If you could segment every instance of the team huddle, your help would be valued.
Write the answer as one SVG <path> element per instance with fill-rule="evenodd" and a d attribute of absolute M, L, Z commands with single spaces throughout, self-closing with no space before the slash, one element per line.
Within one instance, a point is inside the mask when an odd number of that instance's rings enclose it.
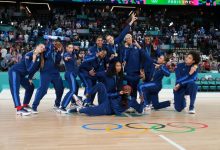
<path fill-rule="evenodd" d="M 157 110 L 171 106 L 171 101 L 166 101 L 160 102 L 158 97 L 159 93 L 162 88 L 162 80 L 164 76 L 170 76 L 170 72 L 166 65 L 169 59 L 165 53 L 158 48 L 153 47 L 149 38 L 142 47 L 138 42 L 132 39 L 132 36 L 129 32 L 132 25 L 137 19 L 136 14 L 132 14 L 130 23 L 125 27 L 118 37 L 115 38 L 109 34 L 105 38 L 105 44 L 103 37 L 99 36 L 96 40 L 96 44 L 92 47 L 88 49 L 88 53 L 80 64 L 76 63 L 79 53 L 72 43 L 65 43 L 65 47 L 61 42 L 48 40 L 47 46 L 42 43 L 37 44 L 34 50 L 27 53 L 19 64 L 18 63 L 11 67 L 8 73 L 10 88 L 14 104 L 17 110 L 16 114 L 23 115 L 37 114 L 40 102 L 46 94 L 51 82 L 54 86 L 56 97 L 54 107 L 57 111 L 65 114 L 78 112 L 92 116 L 120 114 L 126 111 L 132 110 L 141 113 L 146 114 L 152 109 Z M 178 64 L 175 70 L 176 79 L 176 83 L 173 90 L 174 96 L 174 107 L 176 111 L 181 112 L 186 106 L 185 95 L 190 95 L 189 113 L 194 115 L 195 111 L 194 105 L 198 88 L 195 82 L 198 74 L 198 65 L 200 61 L 200 55 L 193 51 L 188 53 L 185 58 L 185 62 Z M 65 79 L 68 85 L 69 91 L 63 97 L 64 86 L 59 70 L 59 64 L 63 58 L 65 65 Z M 35 88 L 32 79 L 34 75 L 39 69 L 40 73 L 40 83 L 37 89 L 32 106 L 29 105 L 31 99 Z M 78 96 L 79 87 L 76 78 L 79 77 L 85 89 L 83 97 Z M 21 104 L 19 95 L 20 85 L 25 88 L 25 95 L 23 100 L 23 104 Z M 94 100 L 97 93 L 98 105 L 94 105 Z"/>

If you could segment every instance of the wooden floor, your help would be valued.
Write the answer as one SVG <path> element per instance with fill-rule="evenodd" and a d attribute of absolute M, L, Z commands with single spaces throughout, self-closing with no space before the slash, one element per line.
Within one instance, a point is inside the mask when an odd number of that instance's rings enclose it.
<path fill-rule="evenodd" d="M 144 150 L 148 149 L 155 150 L 173 150 L 177 149 L 182 150 L 220 150 L 220 93 L 200 93 L 197 98 L 196 108 L 197 112 L 196 115 L 190 115 L 185 112 L 178 113 L 173 111 L 172 106 L 171 108 L 159 111 L 154 111 L 149 115 L 140 116 L 129 114 L 119 117 L 115 116 L 89 117 L 77 114 L 71 115 L 62 115 L 54 112 L 52 108 L 54 99 L 54 92 L 50 90 L 47 95 L 43 100 L 39 108 L 39 114 L 26 117 L 16 116 L 13 107 L 12 101 L 8 90 L 4 90 L 0 95 L 0 150 L 55 150 L 110 150 Z M 172 98 L 172 92 L 164 90 L 160 94 L 160 98 L 165 100 Z M 122 127 L 116 130 L 111 129 Z M 163 126 L 165 128 L 156 129 Z M 145 128 L 143 129 L 133 129 L 135 128 Z M 23 90 L 20 95 L 23 96 Z M 129 127 L 125 126 L 127 123 Z M 84 128 L 90 128 L 91 130 Z"/>

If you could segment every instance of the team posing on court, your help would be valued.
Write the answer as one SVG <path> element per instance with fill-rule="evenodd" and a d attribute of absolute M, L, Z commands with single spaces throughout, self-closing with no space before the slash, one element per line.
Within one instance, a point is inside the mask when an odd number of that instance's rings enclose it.
<path fill-rule="evenodd" d="M 147 114 L 152 109 L 157 110 L 171 106 L 171 101 L 167 101 L 159 102 L 158 95 L 162 87 L 162 80 L 164 76 L 170 76 L 170 72 L 166 66 L 167 61 L 169 61 L 165 53 L 152 46 L 149 36 L 147 37 L 144 46 L 141 47 L 138 42 L 132 39 L 132 35 L 128 33 L 132 25 L 137 19 L 136 14 L 132 14 L 130 23 L 126 26 L 117 38 L 110 35 L 106 35 L 106 43 L 103 43 L 103 39 L 101 36 L 97 37 L 95 46 L 89 48 L 88 53 L 79 66 L 77 62 L 78 52 L 72 43 L 66 43 L 64 51 L 63 45 L 58 41 L 54 41 L 48 40 L 47 46 L 41 43 L 36 45 L 35 49 L 27 53 L 21 61 L 10 68 L 8 72 L 9 78 L 10 89 L 15 107 L 17 110 L 16 114 L 23 115 L 37 114 L 40 102 L 46 94 L 51 82 L 55 88 L 56 97 L 54 107 L 57 111 L 65 114 L 74 112 L 83 113 L 91 116 L 120 114 L 126 111 L 135 111 L 139 113 Z M 176 78 L 176 83 L 174 89 L 174 107 L 176 111 L 180 112 L 185 109 L 186 105 L 185 94 L 190 96 L 189 114 L 194 114 L 195 110 L 194 105 L 198 88 L 195 82 L 198 74 L 198 64 L 200 61 L 200 55 L 193 51 L 188 53 L 185 58 L 185 62 L 178 64 L 175 70 Z M 65 79 L 68 85 L 69 91 L 62 99 L 64 88 L 62 79 L 59 70 L 59 64 L 63 58 L 65 65 Z M 40 73 L 40 82 L 35 95 L 32 107 L 29 104 L 35 88 L 32 79 L 34 75 L 39 69 Z M 79 87 L 76 78 L 79 77 L 85 88 L 83 97 L 78 96 Z M 23 104 L 21 104 L 19 95 L 20 85 L 25 89 L 25 95 L 23 100 Z M 97 93 L 98 105 L 94 105 L 94 100 Z M 139 92 L 139 98 L 137 96 Z"/>

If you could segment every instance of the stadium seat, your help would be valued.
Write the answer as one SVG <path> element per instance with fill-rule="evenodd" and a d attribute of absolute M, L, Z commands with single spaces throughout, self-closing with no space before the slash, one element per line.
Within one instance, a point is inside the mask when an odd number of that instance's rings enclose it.
<path fill-rule="evenodd" d="M 201 81 L 198 77 L 196 80 L 196 84 L 198 85 L 198 91 L 201 91 Z"/>
<path fill-rule="evenodd" d="M 219 91 L 220 91 L 220 77 L 216 77 L 215 80 L 216 90 Z"/>
<path fill-rule="evenodd" d="M 204 78 L 201 78 L 200 82 L 201 80 L 201 91 L 208 91 L 209 89 L 209 84 L 207 79 L 203 77 Z"/>
<path fill-rule="evenodd" d="M 208 78 L 209 90 L 210 91 L 216 91 L 216 82 L 214 78 Z"/>

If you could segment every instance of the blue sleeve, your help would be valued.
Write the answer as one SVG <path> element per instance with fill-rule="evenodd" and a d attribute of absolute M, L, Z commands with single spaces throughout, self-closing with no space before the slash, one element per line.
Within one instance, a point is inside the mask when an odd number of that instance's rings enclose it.
<path fill-rule="evenodd" d="M 176 80 L 176 84 L 181 84 L 183 81 L 183 84 L 185 80 L 186 81 L 189 79 L 195 78 L 193 76 L 196 75 L 197 77 L 198 70 L 198 68 L 194 74 L 190 75 L 189 72 L 184 76 L 181 75 L 180 70 L 183 66 L 185 64 L 182 63 L 180 64 L 178 64 L 176 69 L 175 70 Z M 194 82 L 196 80 L 196 76 L 195 79 Z M 192 81 L 191 79 L 190 81 Z"/>
<path fill-rule="evenodd" d="M 31 80 L 32 80 L 33 77 L 37 71 L 37 70 L 33 72 L 32 72 L 28 75 L 28 79 Z"/>
<path fill-rule="evenodd" d="M 195 82 L 198 74 L 198 70 L 197 68 L 196 72 L 195 72 L 191 75 L 190 75 L 185 79 L 179 82 L 180 85 L 184 85 L 188 83 Z"/>
<path fill-rule="evenodd" d="M 71 57 L 70 56 L 68 53 L 64 53 L 63 58 L 64 61 L 66 62 L 65 58 L 67 57 Z"/>
<path fill-rule="evenodd" d="M 122 31 L 119 36 L 115 38 L 114 43 L 116 44 L 121 43 L 124 39 L 125 35 L 130 31 L 130 25 L 127 25 Z"/>
<path fill-rule="evenodd" d="M 28 78 L 31 79 L 32 79 L 32 78 L 39 68 L 38 69 L 39 65 L 38 59 L 41 59 L 38 57 L 34 63 L 31 58 L 32 58 L 33 53 L 27 53 L 25 56 L 25 65 L 29 75 Z"/>
<path fill-rule="evenodd" d="M 83 62 L 89 62 L 93 61 L 98 57 L 94 56 L 88 56 L 84 58 Z"/>
<path fill-rule="evenodd" d="M 92 48 L 91 46 L 88 50 L 88 54 L 86 55 L 91 56 L 92 56 L 96 55 L 95 50 L 96 52 L 95 48 L 96 48 L 94 45 Z"/>
<path fill-rule="evenodd" d="M 161 69 L 164 75 L 168 77 L 169 75 L 170 77 L 170 72 L 166 66 L 164 64 L 163 66 L 162 64 Z"/>

